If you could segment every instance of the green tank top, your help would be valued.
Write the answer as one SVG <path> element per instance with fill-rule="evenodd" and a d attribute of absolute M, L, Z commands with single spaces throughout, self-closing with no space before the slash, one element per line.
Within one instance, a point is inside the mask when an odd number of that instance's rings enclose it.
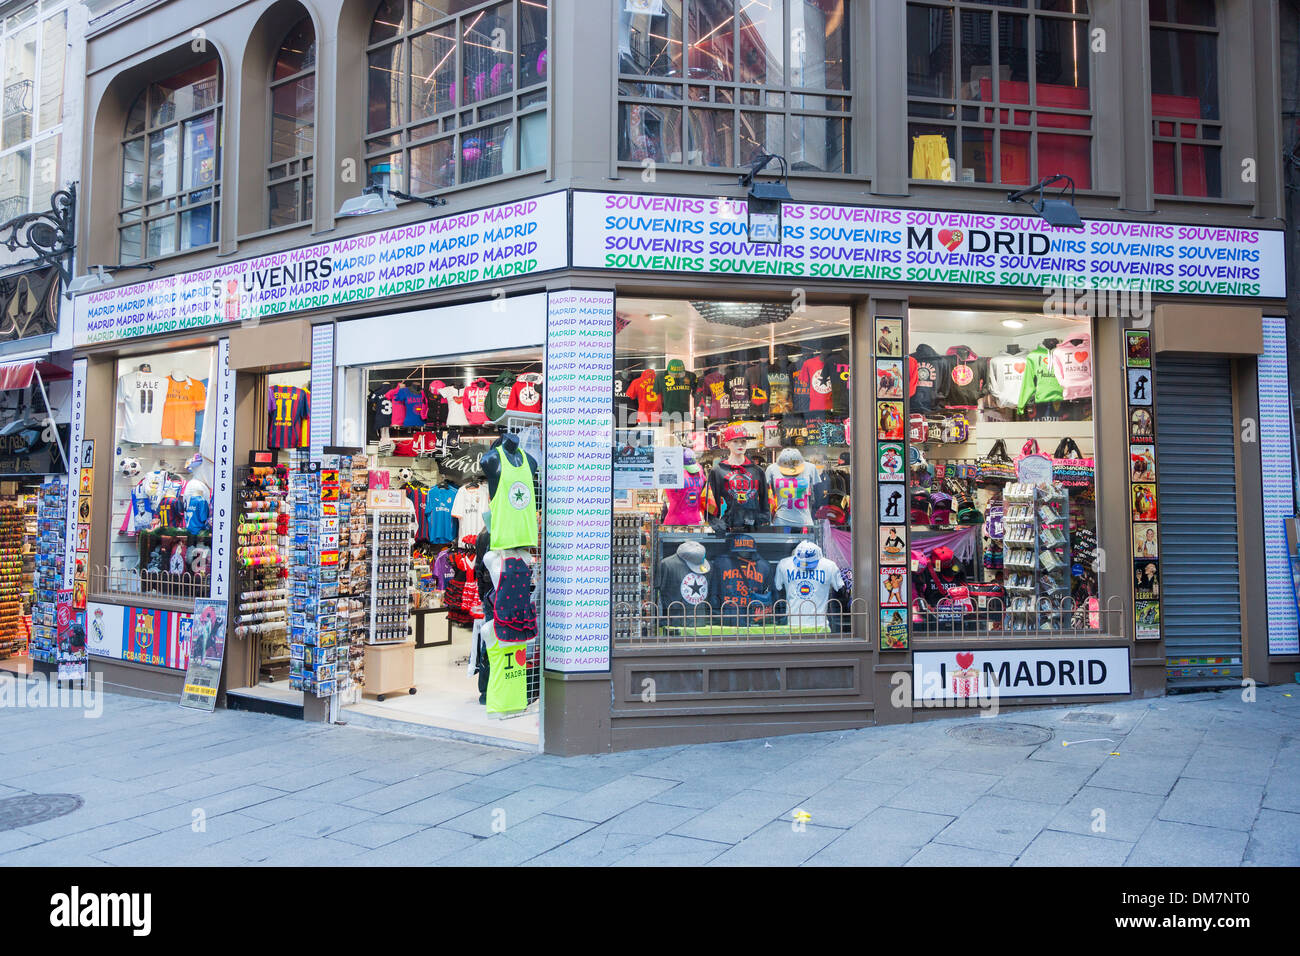
<path fill-rule="evenodd" d="M 537 546 L 539 538 L 533 473 L 526 457 L 519 451 L 523 462 L 519 465 L 512 464 L 502 448 L 496 448 L 495 452 L 501 465 L 495 492 L 490 501 L 490 541 L 493 550 Z"/>

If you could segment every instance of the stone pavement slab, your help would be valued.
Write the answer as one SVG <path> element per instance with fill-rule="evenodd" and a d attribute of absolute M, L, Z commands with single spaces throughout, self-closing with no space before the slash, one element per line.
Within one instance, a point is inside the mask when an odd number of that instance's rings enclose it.
<path fill-rule="evenodd" d="M 1090 866 L 1122 866 L 1135 844 L 1114 840 L 1107 840 L 1056 830 L 1046 830 L 1041 832 L 1015 862 L 1014 866 L 1067 867 Z"/>
<path fill-rule="evenodd" d="M 1179 780 L 1159 814 L 1161 820 L 1245 831 L 1249 830 L 1257 815 L 1263 793 L 1263 787 L 1183 777 Z"/>
<path fill-rule="evenodd" d="M 1064 831 L 1087 836 L 1131 843 L 1136 842 L 1155 817 L 1164 801 L 1162 796 L 1088 786 L 1084 788 L 1050 820 L 1047 828 L 1052 831 Z"/>
<path fill-rule="evenodd" d="M 1247 833 L 1229 829 L 1192 825 L 1156 819 L 1149 826 L 1131 853 L 1125 865 L 1171 867 L 1187 866 L 1214 867 L 1236 866 L 1241 863 L 1248 839 Z"/>

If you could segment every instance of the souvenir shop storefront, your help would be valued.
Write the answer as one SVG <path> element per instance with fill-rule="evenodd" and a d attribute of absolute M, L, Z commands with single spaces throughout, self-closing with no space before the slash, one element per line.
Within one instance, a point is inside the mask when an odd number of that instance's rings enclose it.
<path fill-rule="evenodd" d="M 1291 500 L 1284 341 L 1269 316 L 1282 291 L 1276 235 L 1173 229 L 1167 248 L 1086 257 L 1080 249 L 1118 224 L 1088 222 L 1081 237 L 1026 218 L 963 216 L 957 250 L 934 214 L 788 203 L 780 245 L 747 243 L 743 203 L 576 192 L 543 197 L 525 213 L 533 239 L 498 295 L 474 278 L 392 301 L 376 279 L 357 297 L 326 302 L 281 274 L 290 309 L 264 315 L 244 279 L 214 294 L 210 272 L 173 284 L 204 318 L 190 333 L 108 335 L 150 326 L 133 308 L 148 282 L 77 299 L 86 391 L 117 396 L 116 409 L 90 403 L 74 421 L 74 445 L 100 444 L 98 471 L 74 475 L 73 494 L 87 488 L 88 627 L 93 664 L 120 686 L 178 696 L 196 598 L 224 600 L 230 623 L 218 703 L 363 724 L 397 720 L 569 754 L 921 720 L 998 697 L 1000 706 L 1121 698 L 1281 674 L 1295 661 L 1295 602 L 1265 584 L 1276 536 L 1260 501 Z M 1173 277 L 1148 296 L 1091 297 L 1042 289 L 1117 275 L 1177 275 L 1178 260 L 1237 256 L 1254 251 L 1255 279 L 1211 285 Z M 1192 393 L 1216 408 L 1198 460 L 1185 410 Z M 292 261 L 333 256 L 341 277 L 344 252 L 321 245 Z M 633 240 L 662 242 L 658 254 L 632 254 Z M 380 233 L 378 248 L 421 239 Z M 451 217 L 417 224 L 433 237 Z M 1216 587 L 1214 607 L 1189 598 Z M 1203 520 L 1231 503 L 1231 521 Z M 1233 424 L 1254 419 L 1257 442 Z"/>

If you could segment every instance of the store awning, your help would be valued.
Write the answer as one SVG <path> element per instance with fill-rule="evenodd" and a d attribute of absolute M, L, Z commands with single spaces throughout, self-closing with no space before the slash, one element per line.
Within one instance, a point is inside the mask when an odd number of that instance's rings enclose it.
<path fill-rule="evenodd" d="M 34 374 L 38 372 L 44 381 L 56 381 L 70 377 L 70 371 L 52 363 L 32 359 L 26 361 L 4 364 L 0 364 L 0 390 L 28 388 L 32 383 Z"/>

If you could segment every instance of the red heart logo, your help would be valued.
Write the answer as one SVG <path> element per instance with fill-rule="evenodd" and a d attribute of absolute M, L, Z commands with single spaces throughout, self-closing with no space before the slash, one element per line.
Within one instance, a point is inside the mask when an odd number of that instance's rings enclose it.
<path fill-rule="evenodd" d="M 974 659 L 973 653 L 969 652 L 965 652 L 956 654 L 956 660 L 958 664 L 962 669 L 969 669 Z"/>
<path fill-rule="evenodd" d="M 526 664 L 526 650 L 523 648 L 519 648 L 515 653 L 515 658 L 518 665 L 523 666 Z"/>
<path fill-rule="evenodd" d="M 1075 351 L 1074 356 L 1076 362 L 1083 363 L 1087 361 L 1089 354 L 1087 351 Z"/>
<path fill-rule="evenodd" d="M 960 230 L 955 230 L 943 229 L 938 234 L 938 241 L 950 251 L 954 250 L 962 242 L 963 234 Z"/>
<path fill-rule="evenodd" d="M 1023 373 L 1026 368 L 1026 363 L 1022 361 L 1018 361 L 1014 363 L 1015 372 L 1019 373 Z"/>

